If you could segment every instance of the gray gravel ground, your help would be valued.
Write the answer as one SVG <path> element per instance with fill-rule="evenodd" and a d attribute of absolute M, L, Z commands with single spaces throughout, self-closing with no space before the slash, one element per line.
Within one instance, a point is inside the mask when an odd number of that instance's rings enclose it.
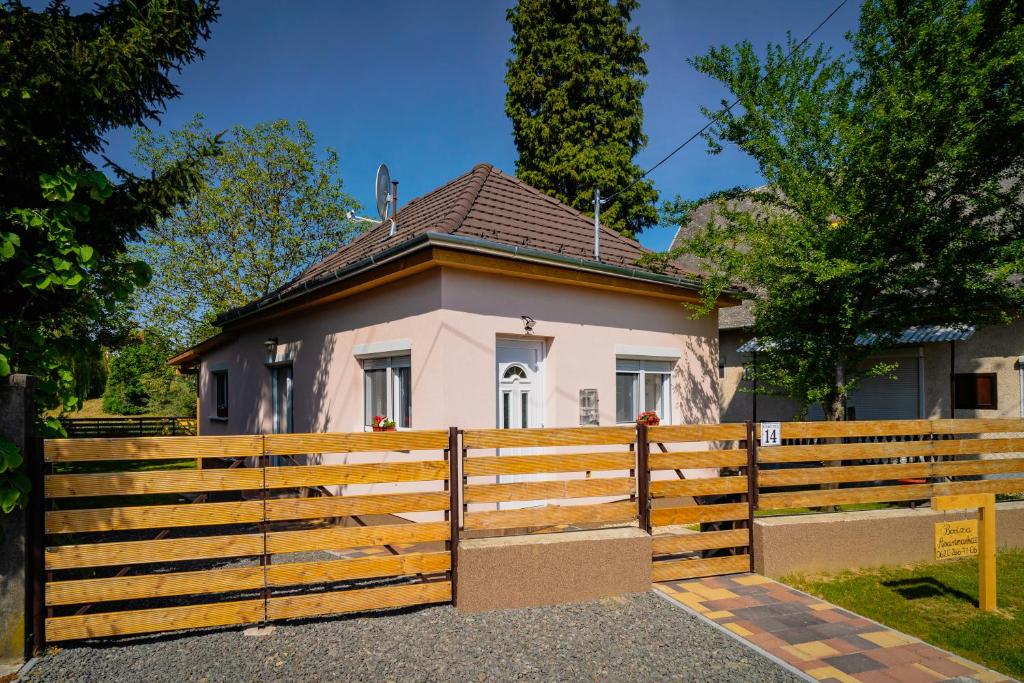
<path fill-rule="evenodd" d="M 510 610 L 466 615 L 448 606 L 278 624 L 271 635 L 246 638 L 239 629 L 147 637 L 78 645 L 48 653 L 27 674 L 28 681 L 201 681 L 205 682 L 286 680 L 415 681 L 656 681 L 789 682 L 801 679 L 652 593 L 575 605 Z"/>

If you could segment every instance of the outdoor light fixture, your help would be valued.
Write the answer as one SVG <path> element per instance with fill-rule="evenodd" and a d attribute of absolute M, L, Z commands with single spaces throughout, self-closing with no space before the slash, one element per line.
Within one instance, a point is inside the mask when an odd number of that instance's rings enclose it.
<path fill-rule="evenodd" d="M 278 338 L 274 337 L 270 337 L 263 343 L 266 349 L 268 354 L 272 355 L 275 353 L 278 343 Z"/>
<path fill-rule="evenodd" d="M 526 334 L 532 334 L 534 326 L 536 321 L 531 317 L 527 315 L 524 315 L 520 317 L 523 321 L 524 327 Z"/>

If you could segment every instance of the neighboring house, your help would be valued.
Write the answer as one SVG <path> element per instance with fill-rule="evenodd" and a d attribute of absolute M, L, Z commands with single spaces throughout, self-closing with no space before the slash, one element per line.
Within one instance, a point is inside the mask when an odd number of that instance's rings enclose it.
<path fill-rule="evenodd" d="M 897 365 L 892 377 L 876 377 L 864 379 L 847 402 L 850 419 L 983 418 L 1024 417 L 1024 317 L 1010 325 L 960 329 L 932 326 L 913 327 L 903 332 L 897 345 L 879 350 L 872 360 Z M 749 369 L 757 364 L 757 345 L 751 334 L 753 319 L 750 301 L 744 301 L 742 305 L 721 310 L 719 316 L 719 381 L 721 421 L 728 422 L 751 420 L 789 421 L 799 414 L 799 402 L 783 397 L 752 393 L 754 386 Z M 710 217 L 711 206 L 697 207 L 691 221 L 677 232 L 671 248 L 677 248 L 682 239 Z M 700 264 L 692 257 L 683 255 L 676 264 L 690 272 L 700 273 Z M 732 204 L 733 210 L 753 210 L 753 203 L 741 200 Z M 808 412 L 808 419 L 824 419 L 820 406 L 814 405 Z"/>
<path fill-rule="evenodd" d="M 395 419 L 398 429 L 559 427 L 632 423 L 641 410 L 656 410 L 666 423 L 718 422 L 718 325 L 716 312 L 695 321 L 681 303 L 699 300 L 699 279 L 678 266 L 656 274 L 634 265 L 645 250 L 636 242 L 602 227 L 596 260 L 593 220 L 488 165 L 477 165 L 472 171 L 403 206 L 392 221 L 379 224 L 277 291 L 219 317 L 220 334 L 175 356 L 170 363 L 199 374 L 199 422 L 202 435 L 368 430 L 375 414 Z M 737 303 L 723 295 L 720 306 Z"/>

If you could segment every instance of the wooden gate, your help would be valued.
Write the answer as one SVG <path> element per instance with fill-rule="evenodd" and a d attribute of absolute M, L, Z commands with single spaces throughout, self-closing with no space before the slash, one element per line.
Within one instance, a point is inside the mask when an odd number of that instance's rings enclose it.
<path fill-rule="evenodd" d="M 452 499 L 458 493 L 447 484 L 459 480 L 459 458 L 448 458 L 457 435 L 446 430 L 378 433 L 49 440 L 44 443 L 45 539 L 45 623 L 33 625 L 50 642 L 204 627 L 262 623 L 274 620 L 451 601 L 452 595 Z M 413 485 L 415 492 L 389 493 L 395 481 Z M 398 513 L 418 513 L 418 523 L 394 516 Z M 323 465 L 325 453 L 336 463 Z"/>
<path fill-rule="evenodd" d="M 733 424 L 638 427 L 638 443 L 641 463 L 640 470 L 647 480 L 641 483 L 649 487 L 650 509 L 645 528 L 652 534 L 653 560 L 652 574 L 654 582 L 750 571 L 753 567 L 752 547 L 753 479 L 755 446 L 752 423 Z M 684 478 L 684 470 L 708 470 L 706 478 Z"/>

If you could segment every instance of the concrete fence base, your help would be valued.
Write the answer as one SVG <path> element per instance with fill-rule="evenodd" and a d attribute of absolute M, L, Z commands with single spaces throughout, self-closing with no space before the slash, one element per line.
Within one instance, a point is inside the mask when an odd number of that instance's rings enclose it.
<path fill-rule="evenodd" d="M 764 575 L 775 578 L 794 573 L 832 572 L 889 565 L 898 565 L 934 561 L 934 523 L 977 517 L 977 512 L 937 512 L 927 508 L 918 508 L 772 517 L 755 519 L 754 531 L 755 570 Z M 997 548 L 1024 547 L 1024 502 L 997 503 Z"/>
<path fill-rule="evenodd" d="M 636 527 L 521 536 L 462 540 L 459 545 L 457 580 L 457 608 L 469 612 L 588 601 L 610 596 L 648 592 L 651 588 L 651 536 Z"/>

